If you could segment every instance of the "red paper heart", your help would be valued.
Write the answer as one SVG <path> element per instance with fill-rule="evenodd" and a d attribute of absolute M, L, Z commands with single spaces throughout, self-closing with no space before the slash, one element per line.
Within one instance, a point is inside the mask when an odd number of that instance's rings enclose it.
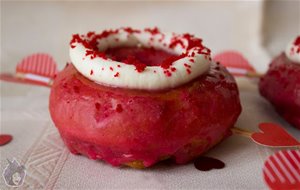
<path fill-rule="evenodd" d="M 251 136 L 252 140 L 259 144 L 266 146 L 277 147 L 283 147 L 296 146 L 300 146 L 300 142 L 299 142 L 284 130 L 280 125 L 272 123 L 260 123 L 259 126 L 259 130 L 260 128 L 261 132 L 257 132 L 252 134 Z"/>
<path fill-rule="evenodd" d="M 225 167 L 225 166 L 224 162 L 221 161 L 217 159 L 209 157 L 203 156 L 199 156 L 201 157 L 196 158 L 194 162 L 194 164 L 195 168 L 201 171 L 208 171 L 214 169 L 221 169 Z"/>
<path fill-rule="evenodd" d="M 238 52 L 234 51 L 225 51 L 214 56 L 213 60 L 216 62 L 219 62 L 227 68 L 229 72 L 235 76 L 244 76 L 249 72 L 255 72 L 255 70 L 243 56 L 243 55 Z"/>
<path fill-rule="evenodd" d="M 50 54 L 42 53 L 36 53 L 26 57 L 17 65 L 16 70 L 17 73 L 33 74 L 35 75 L 42 76 L 50 78 L 54 78 L 57 73 L 58 72 L 56 63 L 52 56 L 48 55 Z"/>
<path fill-rule="evenodd" d="M 2 146 L 9 143 L 13 138 L 11 135 L 5 134 L 1 134 L 0 137 L 0 146 Z"/>
<path fill-rule="evenodd" d="M 300 150 L 286 150 L 284 151 L 280 151 L 271 156 L 265 161 L 263 170 L 263 174 L 265 182 L 269 185 L 270 188 L 274 190 L 295 190 L 300 189 Z"/>

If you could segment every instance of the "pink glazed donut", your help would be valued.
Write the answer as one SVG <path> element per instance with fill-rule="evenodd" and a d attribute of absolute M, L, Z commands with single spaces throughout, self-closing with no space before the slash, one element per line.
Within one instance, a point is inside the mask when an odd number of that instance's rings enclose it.
<path fill-rule="evenodd" d="M 224 67 L 211 61 L 209 49 L 202 45 L 202 40 L 189 34 L 178 35 L 173 33 L 161 33 L 157 28 L 151 29 L 137 30 L 129 28 L 105 31 L 99 34 L 90 32 L 85 35 L 74 35 L 70 45 L 70 56 L 72 63 L 68 65 L 55 78 L 51 91 L 49 108 L 51 116 L 65 143 L 72 153 L 85 155 L 91 159 L 103 160 L 114 166 L 126 165 L 135 168 L 149 167 L 162 160 L 171 159 L 180 165 L 186 163 L 207 151 L 228 136 L 241 111 L 238 89 L 235 81 Z"/>
<path fill-rule="evenodd" d="M 266 74 L 261 78 L 259 85 L 260 92 L 264 97 L 270 101 L 278 113 L 288 122 L 296 128 L 300 129 L 300 36 L 299 36 L 289 44 L 285 51 L 273 59 Z"/>

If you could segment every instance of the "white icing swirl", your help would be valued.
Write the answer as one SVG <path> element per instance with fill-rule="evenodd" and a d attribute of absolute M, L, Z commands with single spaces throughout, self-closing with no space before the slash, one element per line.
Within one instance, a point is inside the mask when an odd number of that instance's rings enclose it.
<path fill-rule="evenodd" d="M 300 64 L 300 36 L 298 36 L 298 37 L 289 43 L 285 51 L 285 53 L 288 58 L 288 59 L 292 61 Z"/>
<path fill-rule="evenodd" d="M 86 56 L 86 51 L 89 49 L 79 42 L 72 42 L 70 49 L 70 57 L 73 64 L 80 73 L 89 79 L 100 84 L 109 86 L 134 89 L 153 90 L 158 90 L 176 87 L 192 80 L 209 70 L 211 59 L 207 48 L 201 50 L 198 46 L 187 50 L 188 40 L 182 38 L 183 45 L 178 44 L 173 48 L 169 48 L 169 45 L 176 35 L 176 39 L 180 37 L 179 35 L 171 34 L 164 34 L 160 33 L 154 35 L 148 32 L 142 30 L 138 33 L 129 33 L 124 30 L 120 29 L 118 33 L 112 34 L 104 38 L 98 39 L 98 46 L 99 51 L 104 51 L 109 48 L 124 46 L 132 46 L 153 47 L 178 54 L 186 53 L 186 56 L 173 62 L 171 68 L 176 68 L 171 71 L 158 66 L 147 66 L 143 72 L 137 72 L 136 66 L 127 64 L 100 57 L 91 58 L 91 56 Z M 172 74 L 170 75 L 166 75 L 166 71 Z M 85 36 L 80 36 L 87 39 L 89 38 Z"/>

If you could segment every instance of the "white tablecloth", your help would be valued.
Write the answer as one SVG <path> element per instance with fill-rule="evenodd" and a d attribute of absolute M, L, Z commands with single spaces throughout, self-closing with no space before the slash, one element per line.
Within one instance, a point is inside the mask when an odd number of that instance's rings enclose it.
<path fill-rule="evenodd" d="M 56 129 L 50 119 L 48 109 L 48 97 L 50 89 L 41 87 L 25 86 L 30 92 L 25 96 L 2 97 L 1 120 L 1 133 L 7 133 L 12 134 L 14 138 L 12 142 L 0 148 L 1 152 L 1 166 L 0 171 L 2 171 L 7 164 L 6 159 L 10 159 L 15 158 L 23 164 L 25 164 L 27 175 L 22 188 L 35 189 L 115 189 L 223 189 L 267 189 L 262 177 L 262 168 L 264 160 L 275 151 L 274 150 L 256 145 L 253 142 L 246 138 L 234 135 L 223 142 L 207 153 L 207 155 L 220 159 L 226 163 L 226 168 L 219 170 L 213 170 L 206 172 L 202 172 L 195 169 L 192 163 L 187 165 L 171 166 L 159 165 L 149 169 L 141 170 L 136 170 L 128 168 L 115 168 L 100 161 L 94 161 L 81 156 L 71 155 L 63 144 Z M 243 107 L 243 111 L 236 126 L 251 130 L 257 130 L 258 123 L 266 121 L 275 122 L 281 124 L 292 134 L 300 140 L 300 133 L 289 125 L 278 116 L 269 104 L 263 98 L 259 96 L 255 83 L 242 79 L 239 83 L 241 94 L 241 100 Z M 24 87 L 20 85 L 8 83 L 2 83 L 2 85 L 12 88 Z M 6 189 L 4 182 L 1 178 L 0 189 Z"/>

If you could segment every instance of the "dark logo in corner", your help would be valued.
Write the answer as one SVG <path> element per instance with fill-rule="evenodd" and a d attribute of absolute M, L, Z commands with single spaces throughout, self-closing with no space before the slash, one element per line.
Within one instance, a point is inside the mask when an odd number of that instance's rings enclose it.
<path fill-rule="evenodd" d="M 8 163 L 8 164 L 4 170 L 3 173 L 3 177 L 6 184 L 7 185 L 13 187 L 18 187 L 22 185 L 24 181 L 24 179 L 26 175 L 26 171 L 24 166 L 19 164 L 19 162 L 14 159 L 11 161 L 7 159 Z"/>

